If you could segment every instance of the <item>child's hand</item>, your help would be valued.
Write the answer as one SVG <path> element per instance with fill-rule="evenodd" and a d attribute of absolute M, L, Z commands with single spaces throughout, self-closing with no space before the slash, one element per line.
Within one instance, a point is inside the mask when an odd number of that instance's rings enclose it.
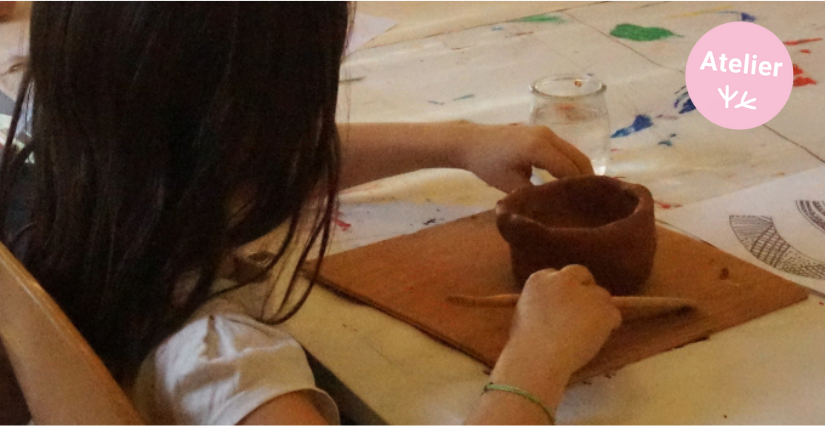
<path fill-rule="evenodd" d="M 570 265 L 559 271 L 545 270 L 534 273 L 526 283 L 518 302 L 511 338 L 532 342 L 537 353 L 554 356 L 557 367 L 564 367 L 570 375 L 582 367 L 598 352 L 613 330 L 621 324 L 621 314 L 611 301 L 611 297 L 607 290 L 597 285 L 592 275 L 585 267 L 578 265 Z"/>
<path fill-rule="evenodd" d="M 571 375 L 581 368 L 597 354 L 613 330 L 621 324 L 621 316 L 606 290 L 596 285 L 590 272 L 582 266 L 572 265 L 559 271 L 545 270 L 534 273 L 528 280 L 519 299 L 509 339 L 490 377 L 490 381 L 518 387 L 534 394 L 550 407 L 556 406 Z"/>
<path fill-rule="evenodd" d="M 509 193 L 518 188 L 529 185 L 533 166 L 546 170 L 555 177 L 564 177 L 594 174 L 590 160 L 576 148 L 556 135 L 546 126 L 530 126 L 517 124 L 507 125 L 482 125 L 466 122 L 458 122 L 454 125 L 465 127 L 456 149 L 457 163 L 460 167 L 472 172 L 490 185 Z"/>

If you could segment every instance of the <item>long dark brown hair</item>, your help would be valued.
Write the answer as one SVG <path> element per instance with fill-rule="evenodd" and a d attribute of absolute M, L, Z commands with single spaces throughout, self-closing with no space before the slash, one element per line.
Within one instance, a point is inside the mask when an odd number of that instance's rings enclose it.
<path fill-rule="evenodd" d="M 318 237 L 323 251 L 327 243 L 338 183 L 339 145 L 335 121 L 339 68 L 348 27 L 349 5 L 343 2 L 207 3 L 68 2 L 64 3 L 35 3 L 32 7 L 30 57 L 13 120 L 11 136 L 24 118 L 24 105 L 30 104 L 31 141 L 19 150 L 8 141 L 0 166 L 0 223 L 6 223 L 12 191 L 26 168 L 34 176 L 25 229 L 18 238 L 6 231 L 3 239 L 60 305 L 118 379 L 128 381 L 145 355 L 208 298 L 220 261 L 234 249 L 288 222 L 290 232 L 280 251 L 286 250 L 303 218 L 311 218 L 310 238 L 302 260 Z M 182 294 L 176 286 L 184 274 L 200 272 L 198 283 Z M 299 306 L 282 306 L 280 320 L 289 317 Z"/>

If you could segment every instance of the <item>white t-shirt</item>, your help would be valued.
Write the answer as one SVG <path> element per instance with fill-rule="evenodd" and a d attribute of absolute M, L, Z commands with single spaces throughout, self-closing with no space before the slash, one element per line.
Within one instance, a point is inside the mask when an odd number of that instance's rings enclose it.
<path fill-rule="evenodd" d="M 279 396 L 296 391 L 305 391 L 311 397 L 314 404 L 331 424 L 340 423 L 336 406 L 329 396 L 315 386 L 314 378 L 303 350 L 293 338 L 276 327 L 265 324 L 256 319 L 267 293 L 260 284 L 250 284 L 245 287 L 209 301 L 201 307 L 181 329 L 168 338 L 144 360 L 131 392 L 133 401 L 145 421 L 161 424 L 236 424 L 258 407 Z"/>

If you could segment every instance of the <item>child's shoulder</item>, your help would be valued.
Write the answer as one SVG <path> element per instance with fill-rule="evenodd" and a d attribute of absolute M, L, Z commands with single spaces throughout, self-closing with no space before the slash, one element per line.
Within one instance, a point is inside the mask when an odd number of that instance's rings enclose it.
<path fill-rule="evenodd" d="M 257 407 L 278 396 L 300 390 L 309 390 L 316 398 L 331 422 L 337 420 L 337 411 L 333 402 L 326 394 L 315 387 L 314 379 L 303 349 L 291 336 L 278 328 L 262 322 L 247 313 L 243 306 L 230 299 L 218 297 L 205 304 L 183 327 L 168 338 L 151 353 L 143 363 L 132 391 L 134 401 L 142 415 L 153 422 L 199 424 L 236 424 Z"/>

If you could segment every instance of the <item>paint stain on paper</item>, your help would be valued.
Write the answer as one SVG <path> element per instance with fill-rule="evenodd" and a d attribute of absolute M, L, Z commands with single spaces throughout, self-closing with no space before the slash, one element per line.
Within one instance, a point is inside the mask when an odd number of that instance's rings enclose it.
<path fill-rule="evenodd" d="M 822 38 L 812 38 L 808 39 L 803 39 L 783 42 L 783 44 L 790 46 L 794 46 L 823 40 Z"/>
<path fill-rule="evenodd" d="M 743 22 L 753 22 L 757 19 L 755 16 L 744 12 L 729 10 L 733 6 L 726 5 L 719 7 L 693 12 L 672 16 L 669 18 L 681 18 L 697 16 L 705 14 L 713 13 L 722 14 L 734 14 L 738 15 L 738 19 Z"/>
<path fill-rule="evenodd" d="M 640 131 L 650 127 L 653 125 L 652 119 L 646 115 L 637 115 L 631 125 L 617 130 L 611 135 L 611 139 L 612 138 L 624 137 Z"/>
<path fill-rule="evenodd" d="M 744 12 L 732 11 L 721 11 L 717 13 L 724 14 L 735 14 L 739 15 L 739 17 L 740 21 L 745 22 L 755 22 L 756 18 L 755 16 L 749 14 Z"/>
<path fill-rule="evenodd" d="M 810 85 L 816 85 L 817 81 L 807 76 L 804 71 L 797 64 L 793 64 L 793 73 L 794 77 L 793 84 L 794 87 L 798 87 Z"/>
<path fill-rule="evenodd" d="M 548 14 L 541 14 L 539 15 L 534 15 L 522 18 L 515 20 L 515 22 L 534 22 L 557 23 L 562 23 L 567 22 L 558 15 Z"/>
<path fill-rule="evenodd" d="M 332 222 L 333 220 L 333 223 L 344 231 L 346 231 L 350 229 L 352 225 L 342 220 L 337 217 L 333 217 Z"/>
<path fill-rule="evenodd" d="M 740 18 L 741 21 L 746 22 L 753 22 L 756 20 L 755 16 L 742 12 Z"/>
<path fill-rule="evenodd" d="M 654 200 L 654 204 L 663 209 L 668 210 L 674 208 L 678 208 L 682 206 L 680 204 L 672 203 L 667 203 L 659 201 Z"/>
<path fill-rule="evenodd" d="M 667 146 L 667 147 L 671 147 L 673 146 L 673 142 L 669 140 L 664 140 L 659 142 L 658 141 L 658 145 Z"/>
<path fill-rule="evenodd" d="M 618 25 L 609 33 L 614 37 L 627 39 L 637 41 L 654 41 L 678 35 L 664 28 L 656 27 L 645 27 L 627 23 Z"/>
<path fill-rule="evenodd" d="M 808 54 L 809 54 L 812 52 L 808 49 L 801 49 L 800 52 Z"/>
<path fill-rule="evenodd" d="M 679 109 L 679 114 L 683 114 L 695 110 L 695 106 L 690 98 L 685 85 L 680 90 L 675 93 L 678 95 L 674 102 L 673 107 Z"/>
<path fill-rule="evenodd" d="M 690 98 L 688 97 L 686 101 L 682 106 L 683 107 L 679 110 L 679 114 L 683 114 L 692 111 L 696 109 L 695 106 Z"/>
<path fill-rule="evenodd" d="M 808 77 L 801 76 L 794 79 L 793 84 L 794 87 L 798 87 L 810 85 L 816 85 L 817 81 L 809 77 Z"/>

